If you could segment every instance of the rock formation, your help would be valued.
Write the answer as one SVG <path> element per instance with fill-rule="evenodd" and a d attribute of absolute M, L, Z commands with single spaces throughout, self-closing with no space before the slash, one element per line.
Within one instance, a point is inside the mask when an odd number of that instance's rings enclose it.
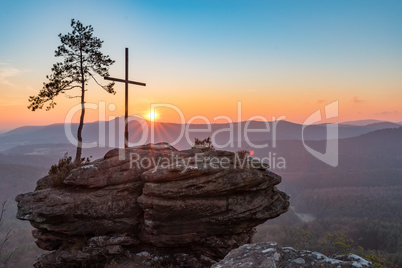
<path fill-rule="evenodd" d="M 17 196 L 18 208 L 17 218 L 30 221 L 36 229 L 33 233 L 38 247 L 52 252 L 41 255 L 35 263 L 35 267 L 77 267 L 94 263 L 101 263 L 124 256 L 138 255 L 145 251 L 172 256 L 177 264 L 192 267 L 206 267 L 223 258 L 232 250 L 250 241 L 254 227 L 287 211 L 289 205 L 288 196 L 274 186 L 281 182 L 281 177 L 267 170 L 265 165 L 247 157 L 224 151 L 203 151 L 199 148 L 182 151 L 178 151 L 167 143 L 142 145 L 124 150 L 115 149 L 110 151 L 101 159 L 72 170 L 61 183 L 55 183 L 54 175 L 50 175 L 38 181 L 38 190 Z"/>
<path fill-rule="evenodd" d="M 322 254 L 317 252 L 313 252 L 304 250 L 300 251 L 294 249 L 290 247 L 282 247 L 275 243 L 264 242 L 262 243 L 244 245 L 232 251 L 222 260 L 218 263 L 213 265 L 211 268 L 235 268 L 240 267 L 244 268 L 249 267 L 255 268 L 260 267 L 296 268 L 309 267 L 336 268 L 374 268 L 373 264 L 354 254 L 336 256 L 332 258 L 329 258 Z"/>

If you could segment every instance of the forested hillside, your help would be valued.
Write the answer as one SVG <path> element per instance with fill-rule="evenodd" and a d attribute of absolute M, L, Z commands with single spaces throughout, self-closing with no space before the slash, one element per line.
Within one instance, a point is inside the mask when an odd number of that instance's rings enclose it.
<path fill-rule="evenodd" d="M 397 129 L 380 130 L 354 138 L 339 140 L 339 167 L 333 168 L 310 156 L 299 141 L 279 142 L 275 150 L 276 154 L 285 158 L 288 164 L 286 170 L 274 170 L 283 176 L 283 183 L 278 187 L 291 195 L 291 203 L 294 209 L 286 214 L 259 227 L 255 239 L 259 241 L 266 240 L 274 240 L 285 245 L 300 247 L 300 241 L 309 241 L 318 245 L 320 240 L 325 240 L 328 233 L 335 234 L 342 233 L 342 244 L 347 237 L 353 240 L 352 246 L 358 249 L 360 245 L 366 253 L 372 250 L 377 256 L 381 256 L 390 262 L 384 267 L 402 267 L 402 153 L 402 128 Z M 322 149 L 324 142 L 315 141 L 308 144 L 317 149 Z"/>

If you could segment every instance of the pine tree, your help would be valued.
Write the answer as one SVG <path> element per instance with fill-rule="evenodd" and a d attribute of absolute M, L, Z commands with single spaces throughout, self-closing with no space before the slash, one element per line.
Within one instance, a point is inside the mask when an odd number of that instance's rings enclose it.
<path fill-rule="evenodd" d="M 60 94 L 64 94 L 70 98 L 74 98 L 66 93 L 74 89 L 80 89 L 80 95 L 76 96 L 80 98 L 81 102 L 81 113 L 77 136 L 78 143 L 74 162 L 78 165 L 81 163 L 82 145 L 82 131 L 84 123 L 85 109 L 85 98 L 86 86 L 91 78 L 101 87 L 109 93 L 116 94 L 113 88 L 114 82 L 103 86 L 97 82 L 95 75 L 105 76 L 109 76 L 108 68 L 115 62 L 105 55 L 100 51 L 103 42 L 98 38 L 93 36 L 93 26 L 85 26 L 79 21 L 71 20 L 72 32 L 64 35 L 59 34 L 61 44 L 55 52 L 55 57 L 63 57 L 65 61 L 54 64 L 51 70 L 52 74 L 45 77 L 49 80 L 40 91 L 37 96 L 30 96 L 29 99 L 30 104 L 28 108 L 33 111 L 40 109 L 47 103 L 46 110 L 49 110 L 55 107 L 56 103 L 54 99 Z"/>

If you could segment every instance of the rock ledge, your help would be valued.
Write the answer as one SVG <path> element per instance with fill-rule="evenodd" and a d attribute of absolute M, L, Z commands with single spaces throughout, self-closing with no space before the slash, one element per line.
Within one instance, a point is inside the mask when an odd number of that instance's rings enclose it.
<path fill-rule="evenodd" d="M 261 164 L 246 158 L 241 159 L 232 152 L 222 151 L 212 151 L 204 152 L 197 148 L 180 152 L 165 142 L 135 147 L 124 150 L 115 149 L 108 152 L 103 159 L 99 159 L 88 165 L 72 170 L 63 181 L 64 185 L 52 185 L 52 178 L 48 176 L 38 181 L 39 190 L 17 196 L 18 208 L 17 218 L 29 221 L 36 229 L 33 233 L 39 248 L 52 251 L 40 256 L 34 266 L 39 267 L 79 267 L 96 263 L 105 263 L 115 258 L 146 251 L 180 257 L 180 263 L 187 263 L 188 267 L 205 267 L 223 258 L 232 250 L 250 241 L 254 231 L 254 227 L 287 211 L 289 206 L 288 196 L 275 187 L 281 182 L 281 177 L 269 171 Z"/>
<path fill-rule="evenodd" d="M 216 264 L 215 264 L 210 268 L 221 268 L 254 267 L 252 268 L 261 267 L 297 268 L 304 267 L 340 268 L 371 268 L 375 267 L 369 262 L 358 256 L 353 254 L 345 255 L 341 255 L 329 258 L 322 254 L 317 252 L 313 252 L 304 250 L 300 251 L 290 247 L 282 247 L 276 243 L 272 242 L 261 242 L 263 243 L 250 244 L 246 244 L 238 248 L 233 250 L 222 260 Z"/>

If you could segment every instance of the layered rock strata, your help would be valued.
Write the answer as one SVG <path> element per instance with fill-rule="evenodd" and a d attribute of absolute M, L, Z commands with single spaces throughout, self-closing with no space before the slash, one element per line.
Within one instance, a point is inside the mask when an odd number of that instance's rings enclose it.
<path fill-rule="evenodd" d="M 17 218 L 30 221 L 36 229 L 33 233 L 38 247 L 51 251 L 39 257 L 36 264 L 37 267 L 72 267 L 85 265 L 92 262 L 104 262 L 116 256 L 135 254 L 146 250 L 152 252 L 161 252 L 165 254 L 183 254 L 199 260 L 196 265 L 207 266 L 223 258 L 228 252 L 250 241 L 254 227 L 287 211 L 289 205 L 288 196 L 275 187 L 281 181 L 281 177 L 267 170 L 265 165 L 248 157 L 225 151 L 210 151 L 204 152 L 200 149 L 180 151 L 165 143 L 140 146 L 123 150 L 115 149 L 110 151 L 101 159 L 72 170 L 60 184 L 55 183 L 54 175 L 46 177 L 38 181 L 38 190 L 17 196 L 18 208 Z"/>

